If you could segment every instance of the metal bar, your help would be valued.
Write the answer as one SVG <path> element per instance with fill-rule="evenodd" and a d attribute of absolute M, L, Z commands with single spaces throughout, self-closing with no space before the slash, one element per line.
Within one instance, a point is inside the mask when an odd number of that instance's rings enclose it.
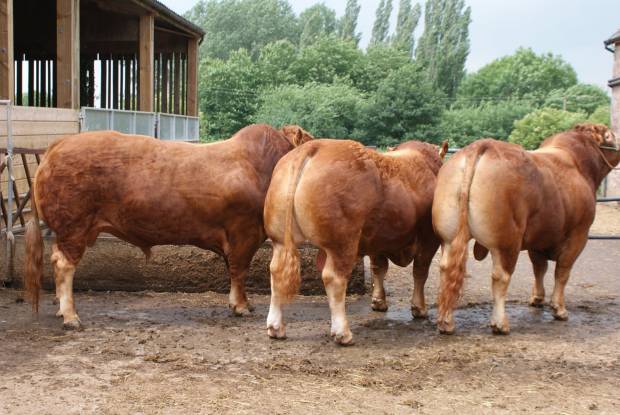
<path fill-rule="evenodd" d="M 601 197 L 603 198 L 598 198 L 597 201 L 599 203 L 616 202 L 620 202 L 620 197 Z"/>
<path fill-rule="evenodd" d="M 620 240 L 620 235 L 608 235 L 610 236 L 604 235 L 590 235 L 589 234 L 588 239 L 593 240 Z"/>

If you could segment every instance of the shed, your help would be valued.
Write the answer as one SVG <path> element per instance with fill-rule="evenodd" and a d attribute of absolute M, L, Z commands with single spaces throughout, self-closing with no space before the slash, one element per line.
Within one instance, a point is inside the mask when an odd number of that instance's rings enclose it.
<path fill-rule="evenodd" d="M 123 114 L 125 120 L 117 126 L 110 119 L 115 120 L 110 110 L 193 117 L 198 116 L 198 47 L 204 36 L 203 30 L 172 11 L 156 0 L 0 0 L 0 100 L 11 100 L 14 105 L 15 123 L 13 130 L 16 146 L 41 148 L 46 146 L 55 136 L 84 129 L 110 128 L 128 132 L 145 132 L 129 128 L 145 120 L 137 114 Z M 85 112 L 78 113 L 79 109 L 108 110 L 103 112 L 86 112 L 93 124 L 77 125 Z M 22 121 L 63 123 L 55 126 L 50 124 L 33 129 L 26 125 L 19 125 Z M 172 117 L 168 122 L 169 133 L 174 137 L 175 126 Z M 31 107 L 24 113 L 19 107 Z M 64 109 L 73 111 L 55 111 L 51 109 Z M 31 138 L 20 140 L 20 136 Z"/>

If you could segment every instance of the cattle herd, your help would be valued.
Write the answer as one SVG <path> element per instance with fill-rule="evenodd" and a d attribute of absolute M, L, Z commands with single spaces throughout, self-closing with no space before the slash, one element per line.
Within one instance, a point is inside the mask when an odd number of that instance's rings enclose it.
<path fill-rule="evenodd" d="M 437 327 L 442 334 L 454 332 L 453 312 L 462 289 L 470 240 L 475 239 L 474 255 L 479 261 L 491 253 L 493 308 L 491 322 L 494 333 L 507 334 L 510 328 L 505 313 L 505 295 L 520 251 L 528 250 L 535 278 L 530 304 L 542 307 L 545 295 L 543 281 L 549 259 L 556 262 L 555 285 L 549 302 L 556 320 L 568 319 L 563 293 L 573 264 L 585 246 L 595 213 L 596 191 L 604 177 L 620 162 L 619 144 L 613 133 L 604 125 L 584 124 L 546 139 L 537 151 L 524 151 L 520 146 L 490 139 L 480 140 L 462 149 L 444 163 L 447 148 L 411 140 L 383 153 L 349 140 L 316 139 L 297 125 L 278 130 L 266 125 L 249 125 L 227 140 L 211 144 L 175 143 L 111 132 L 87 132 L 59 140 L 50 147 L 37 171 L 33 194 L 33 217 L 26 230 L 25 290 L 37 311 L 43 274 L 43 248 L 40 219 L 57 235 L 51 258 L 54 269 L 56 297 L 65 329 L 78 329 L 82 326 L 73 301 L 73 281 L 75 269 L 87 247 L 104 231 L 141 248 L 148 258 L 152 246 L 165 244 L 192 245 L 218 253 L 225 259 L 231 282 L 229 305 L 236 316 L 252 312 L 243 284 L 253 255 L 268 237 L 272 242 L 271 300 L 267 321 L 268 336 L 278 339 L 286 338 L 283 308 L 297 294 L 300 283 L 299 245 L 306 240 L 318 248 L 317 265 L 321 272 L 331 311 L 331 335 L 339 345 L 354 343 L 345 312 L 346 285 L 358 257 L 370 256 L 372 275 L 372 308 L 377 311 L 388 310 L 383 282 L 390 261 L 404 267 L 413 261 L 413 291 L 410 309 L 414 318 L 426 318 L 428 313 L 423 291 L 433 256 L 441 246 Z"/>

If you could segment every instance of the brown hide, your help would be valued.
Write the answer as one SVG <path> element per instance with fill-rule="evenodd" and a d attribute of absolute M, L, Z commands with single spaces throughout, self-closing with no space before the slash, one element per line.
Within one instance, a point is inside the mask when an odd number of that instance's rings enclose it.
<path fill-rule="evenodd" d="M 320 139 L 309 143 L 286 155 L 276 167 L 265 208 L 265 219 L 268 236 L 273 239 L 283 241 L 284 236 L 279 226 L 284 207 L 291 203 L 288 198 L 287 187 L 291 174 L 300 175 L 294 197 L 297 239 L 306 239 L 324 250 L 353 249 L 352 255 L 385 255 L 398 264 L 407 265 L 413 258 L 412 246 L 419 232 L 431 230 L 430 219 L 433 192 L 437 173 L 442 164 L 436 146 L 418 142 L 409 142 L 400 146 L 394 151 L 382 154 L 353 141 Z M 302 158 L 305 162 L 302 172 L 290 170 L 291 165 L 298 164 Z M 428 238 L 420 236 L 420 243 Z"/>
<path fill-rule="evenodd" d="M 401 266 L 405 266 L 415 259 L 419 272 L 419 280 L 425 282 L 431 260 L 439 245 L 439 241 L 434 234 L 431 221 L 431 210 L 436 177 L 442 163 L 438 146 L 418 142 L 406 142 L 393 151 L 382 154 L 353 141 L 322 139 L 308 142 L 283 157 L 276 167 L 265 203 L 265 230 L 274 243 L 274 254 L 271 265 L 272 279 L 272 302 L 268 319 L 269 335 L 280 339 L 285 335 L 279 306 L 297 292 L 299 281 L 299 261 L 295 247 L 305 239 L 321 249 L 317 264 L 321 269 L 332 312 L 332 333 L 339 344 L 350 344 L 352 338 L 342 310 L 347 281 L 358 256 L 369 255 L 373 263 L 380 263 L 382 270 L 387 268 L 387 259 Z M 426 313 L 423 298 L 420 302 L 421 315 Z"/>
<path fill-rule="evenodd" d="M 162 141 L 143 136 L 129 136 L 114 132 L 92 132 L 75 135 L 58 141 L 48 151 L 36 174 L 36 201 L 43 220 L 56 233 L 59 247 L 71 261 L 79 261 L 87 242 L 92 243 L 99 232 L 108 232 L 142 248 L 163 244 L 188 244 L 212 250 L 226 256 L 237 252 L 236 248 L 241 247 L 239 255 L 251 256 L 252 247 L 258 246 L 264 239 L 262 228 L 262 207 L 273 169 L 278 160 L 294 147 L 283 134 L 266 125 L 252 125 L 241 130 L 230 139 L 212 144 L 194 144 Z"/>
<path fill-rule="evenodd" d="M 446 163 L 439 174 L 433 209 L 433 223 L 445 247 L 442 262 L 442 286 L 440 298 L 440 329 L 451 332 L 451 310 L 455 305 L 462 285 L 468 239 L 476 239 L 475 257 L 483 258 L 489 249 L 493 256 L 494 268 L 493 274 L 496 299 L 503 298 L 502 290 L 514 270 L 519 251 L 527 249 L 539 265 L 541 282 L 547 260 L 554 260 L 565 275 L 555 274 L 565 285 L 571 267 L 586 243 L 589 229 L 594 219 L 596 198 L 596 191 L 602 180 L 620 160 L 615 137 L 604 125 L 580 125 L 569 131 L 550 137 L 535 151 L 525 151 L 520 146 L 490 139 L 480 140 L 464 148 Z M 552 299 L 553 309 L 559 310 L 558 318 L 564 318 L 563 291 L 558 288 Z M 506 333 L 508 327 L 501 310 L 492 324 L 497 332 Z M 539 287 L 536 301 L 540 302 L 545 290 Z"/>

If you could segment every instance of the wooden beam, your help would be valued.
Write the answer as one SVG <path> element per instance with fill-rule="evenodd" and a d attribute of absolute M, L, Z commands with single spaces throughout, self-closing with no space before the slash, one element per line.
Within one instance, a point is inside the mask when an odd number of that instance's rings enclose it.
<path fill-rule="evenodd" d="M 199 38 L 193 38 L 188 40 L 187 71 L 187 114 L 190 116 L 198 116 L 198 44 Z"/>
<path fill-rule="evenodd" d="M 181 90 L 180 86 L 181 78 L 181 61 L 179 52 L 174 52 L 174 66 L 173 89 L 173 110 L 175 114 L 180 114 L 180 98 Z"/>
<path fill-rule="evenodd" d="M 13 0 L 0 0 L 0 99 L 14 99 L 14 57 L 13 12 Z"/>
<path fill-rule="evenodd" d="M 79 22 L 79 12 L 80 0 L 57 0 L 57 101 L 58 108 L 70 108 L 77 109 L 80 105 L 80 70 L 79 57 L 80 53 Z"/>
<path fill-rule="evenodd" d="M 139 111 L 153 112 L 154 72 L 154 27 L 155 15 L 140 16 L 139 33 L 139 74 L 140 90 Z"/>

